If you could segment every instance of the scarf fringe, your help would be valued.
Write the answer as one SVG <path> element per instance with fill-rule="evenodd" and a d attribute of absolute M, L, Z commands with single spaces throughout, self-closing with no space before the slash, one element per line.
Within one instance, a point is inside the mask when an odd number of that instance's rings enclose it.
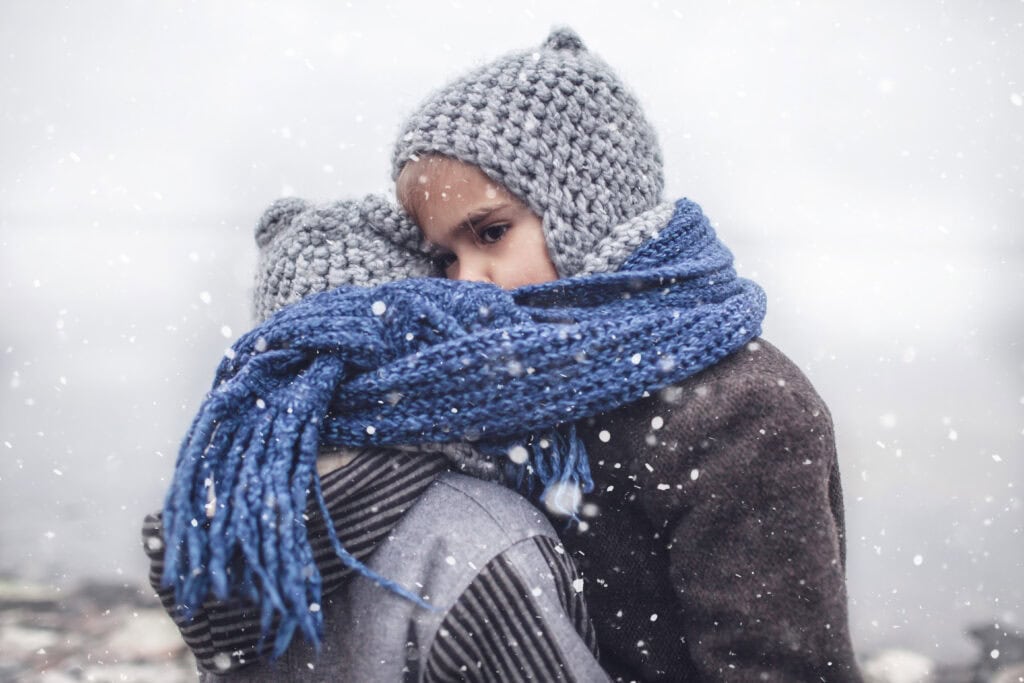
<path fill-rule="evenodd" d="M 413 591 L 373 571 L 343 548 L 331 519 L 315 469 L 320 443 L 320 428 L 333 384 L 340 375 L 340 360 L 320 355 L 288 386 L 293 399 L 283 402 L 284 409 L 274 408 L 265 400 L 226 382 L 212 391 L 184 443 L 163 515 L 168 538 L 181 538 L 179 543 L 168 543 L 162 584 L 174 587 L 177 603 L 190 615 L 211 595 L 218 600 L 242 599 L 261 606 L 261 639 L 276 625 L 273 658 L 284 654 L 297 628 L 318 650 L 323 632 L 321 578 L 306 531 L 305 512 L 310 491 L 322 516 L 332 548 L 347 567 L 428 610 L 437 609 Z M 245 417 L 255 408 L 261 415 L 256 426 L 246 423 Z M 204 500 L 204 516 L 195 515 L 197 499 Z M 230 410 L 232 402 L 248 403 L 248 409 Z M 178 573 L 183 562 L 191 571 Z M 217 497 L 217 491 L 224 491 L 227 501 Z"/>
<path fill-rule="evenodd" d="M 543 503 L 550 513 L 577 522 L 583 494 L 591 492 L 594 487 L 585 445 L 579 437 L 574 422 L 533 436 L 524 442 L 515 442 L 509 447 L 484 449 L 491 456 L 503 457 L 505 463 L 502 481 L 529 498 L 534 498 Z"/>

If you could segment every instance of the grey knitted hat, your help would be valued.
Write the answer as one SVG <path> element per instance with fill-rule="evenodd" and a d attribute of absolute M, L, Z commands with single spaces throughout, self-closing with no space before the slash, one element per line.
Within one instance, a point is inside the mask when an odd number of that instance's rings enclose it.
<path fill-rule="evenodd" d="M 451 157 L 475 166 L 526 203 L 542 219 L 549 252 L 561 277 L 587 273 L 587 260 L 615 228 L 660 204 L 663 187 L 662 157 L 655 134 L 633 95 L 602 60 L 589 52 L 575 33 L 564 28 L 554 30 L 539 49 L 508 54 L 458 79 L 431 95 L 406 122 L 393 153 L 393 179 L 397 179 L 406 161 L 431 153 Z"/>
<path fill-rule="evenodd" d="M 298 198 L 279 199 L 266 210 L 257 225 L 255 237 L 259 252 L 253 304 L 254 317 L 260 322 L 277 310 L 306 296 L 342 285 L 374 286 L 397 279 L 433 275 L 433 268 L 428 258 L 417 249 L 420 239 L 418 229 L 399 208 L 383 197 L 370 195 L 360 200 L 342 200 L 319 206 Z"/>

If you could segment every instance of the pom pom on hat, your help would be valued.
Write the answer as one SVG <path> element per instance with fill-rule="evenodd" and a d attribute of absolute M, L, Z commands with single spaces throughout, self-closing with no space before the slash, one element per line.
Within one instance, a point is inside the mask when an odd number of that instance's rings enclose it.
<path fill-rule="evenodd" d="M 582 40 L 571 28 L 565 27 L 561 27 L 553 29 L 543 45 L 544 48 L 554 50 L 565 50 L 573 52 L 579 52 L 586 49 Z"/>

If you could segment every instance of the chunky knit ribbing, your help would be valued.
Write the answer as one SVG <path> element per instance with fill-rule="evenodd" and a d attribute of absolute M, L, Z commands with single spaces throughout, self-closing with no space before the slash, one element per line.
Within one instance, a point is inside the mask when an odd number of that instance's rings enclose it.
<path fill-rule="evenodd" d="M 506 55 L 451 83 L 430 96 L 408 119 L 397 141 L 393 157 L 393 174 L 396 179 L 405 163 L 417 156 L 439 154 L 476 166 L 523 201 L 542 219 L 548 250 L 561 277 L 583 274 L 586 259 L 607 233 L 660 203 L 663 189 L 662 157 L 657 139 L 638 102 L 608 66 L 585 48 L 579 37 L 569 29 L 555 30 L 540 48 Z M 628 254 L 628 250 L 617 257 L 620 263 Z"/>
<path fill-rule="evenodd" d="M 619 270 L 505 291 L 489 284 L 431 279 L 408 279 L 372 289 L 345 287 L 311 296 L 282 310 L 238 340 L 218 368 L 216 379 L 183 444 L 163 513 L 168 537 L 164 583 L 175 586 L 178 602 L 196 607 L 211 593 L 218 598 L 243 597 L 262 605 L 264 629 L 280 616 L 277 650 L 284 651 L 296 627 L 316 643 L 322 628 L 319 612 L 309 608 L 320 601 L 320 582 L 301 516 L 310 493 L 323 504 L 314 464 L 321 446 L 376 446 L 469 440 L 502 459 L 510 485 L 539 484 L 545 495 L 572 502 L 590 484 L 588 461 L 572 423 L 624 405 L 709 367 L 759 333 L 766 300 L 758 285 L 736 277 L 730 252 L 720 243 L 697 205 L 682 199 L 664 230 L 642 244 Z M 344 549 L 328 527 L 337 553 L 347 565 L 369 576 L 368 570 Z M 381 577 L 372 578 L 413 599 L 419 598 Z"/>
<path fill-rule="evenodd" d="M 420 240 L 418 229 L 401 210 L 383 197 L 369 194 L 361 200 L 342 200 L 320 205 L 296 198 L 280 198 L 266 210 L 258 223 L 255 236 L 260 251 L 253 302 L 255 319 L 264 320 L 273 312 L 310 294 L 323 291 L 345 284 L 371 287 L 398 279 L 432 275 L 433 269 L 429 260 L 418 248 Z"/>

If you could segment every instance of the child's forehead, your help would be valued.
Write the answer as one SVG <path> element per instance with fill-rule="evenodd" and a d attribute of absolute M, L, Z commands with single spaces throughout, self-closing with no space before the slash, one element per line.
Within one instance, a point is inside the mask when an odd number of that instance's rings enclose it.
<path fill-rule="evenodd" d="M 414 158 L 404 166 L 396 182 L 396 191 L 400 202 L 407 211 L 415 216 L 417 211 L 431 198 L 431 191 L 436 196 L 438 191 L 451 190 L 457 192 L 460 188 L 474 186 L 485 186 L 492 197 L 502 192 L 501 185 L 487 177 L 479 168 L 438 154 Z"/>
<path fill-rule="evenodd" d="M 464 181 L 466 168 L 477 168 L 451 158 L 439 155 L 427 155 L 413 158 L 404 166 L 399 178 L 399 184 L 411 185 L 433 183 L 452 183 Z"/>

